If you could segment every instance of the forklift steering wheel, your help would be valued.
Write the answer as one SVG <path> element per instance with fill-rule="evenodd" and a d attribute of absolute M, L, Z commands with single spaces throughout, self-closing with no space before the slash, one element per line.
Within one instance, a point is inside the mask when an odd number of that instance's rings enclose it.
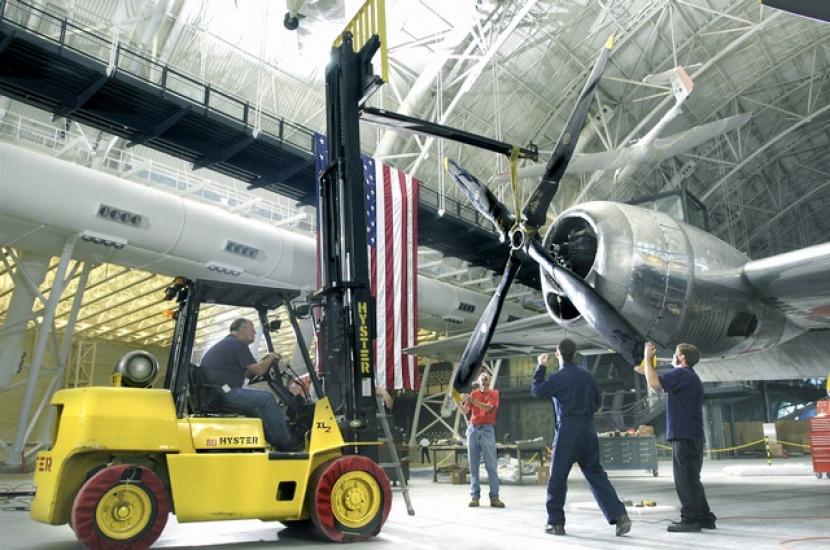
<path fill-rule="evenodd" d="M 262 376 L 267 380 L 275 380 L 280 378 L 281 372 L 279 366 L 280 359 L 273 359 L 265 371 Z"/>
<path fill-rule="evenodd" d="M 279 365 L 279 359 L 273 359 L 269 365 L 264 372 L 260 375 L 255 375 L 249 379 L 249 384 L 253 384 L 265 381 L 275 380 L 279 378 L 280 374 Z"/>

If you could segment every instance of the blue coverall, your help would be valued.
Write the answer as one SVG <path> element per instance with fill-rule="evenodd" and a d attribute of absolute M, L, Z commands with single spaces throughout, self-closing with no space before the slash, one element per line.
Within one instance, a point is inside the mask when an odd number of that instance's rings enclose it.
<path fill-rule="evenodd" d="M 578 463 L 599 507 L 610 524 L 615 524 L 618 519 L 626 514 L 625 508 L 608 478 L 599 460 L 599 442 L 593 423 L 593 416 L 600 405 L 600 394 L 595 380 L 589 372 L 572 363 L 565 362 L 559 371 L 546 377 L 546 365 L 538 365 L 533 376 L 531 392 L 534 397 L 552 397 L 556 415 L 556 429 L 553 441 L 553 451 L 547 491 L 547 506 L 548 525 L 565 525 L 564 507 L 567 489 L 567 479 L 574 462 Z"/>

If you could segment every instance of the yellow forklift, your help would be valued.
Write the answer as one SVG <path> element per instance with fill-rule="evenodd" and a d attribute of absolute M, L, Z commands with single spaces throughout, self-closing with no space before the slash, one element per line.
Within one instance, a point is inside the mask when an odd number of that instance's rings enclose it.
<path fill-rule="evenodd" d="M 350 24 L 363 44 L 355 53 L 352 33 L 346 30 L 336 42 L 326 74 L 328 165 L 318 178 L 321 288 L 308 300 L 315 311 L 320 379 L 305 357 L 318 401 L 289 413 L 292 427 L 305 435 L 306 447 L 302 453 L 274 452 L 267 448 L 260 419 L 217 416 L 200 409 L 198 370 L 190 362 L 200 303 L 243 305 L 257 309 L 264 336 L 268 337 L 267 312 L 281 305 L 287 308 L 303 353 L 306 348 L 297 329 L 291 303 L 297 291 L 203 281 L 180 281 L 169 293 L 179 301 L 177 321 L 163 389 L 149 388 L 156 363 L 142 351 L 128 354 L 119 365 L 118 386 L 67 389 L 57 392 L 52 401 L 58 416 L 52 447 L 36 456 L 36 494 L 30 513 L 35 520 L 51 524 L 70 524 L 84 546 L 96 549 L 147 548 L 159 537 L 171 511 L 180 522 L 254 518 L 311 524 L 330 541 L 361 540 L 378 534 L 389 513 L 392 498 L 389 480 L 377 461 L 378 427 L 373 365 L 374 304 L 369 285 L 364 183 L 360 153 L 359 111 L 384 80 L 373 73 L 371 59 L 380 48 L 383 31 L 383 0 L 369 0 Z M 274 367 L 268 383 L 281 395 L 280 374 Z M 385 51 L 381 50 L 385 74 Z"/>
<path fill-rule="evenodd" d="M 130 352 L 119 363 L 113 378 L 115 387 L 92 387 L 60 390 L 51 401 L 58 411 L 54 445 L 36 456 L 35 475 L 36 494 L 30 513 L 35 520 L 51 524 L 70 524 L 81 543 L 90 548 L 147 548 L 159 537 L 172 511 L 179 522 L 254 519 L 310 523 L 331 541 L 359 540 L 377 535 L 388 515 L 392 498 L 390 483 L 382 468 L 371 458 L 354 454 L 355 444 L 346 442 L 329 398 L 324 397 L 312 403 L 311 392 L 299 399 L 286 389 L 284 365 L 273 364 L 263 378 L 285 404 L 289 427 L 307 441 L 304 452 L 280 452 L 267 449 L 260 419 L 222 414 L 204 407 L 211 388 L 200 382 L 199 369 L 190 362 L 200 308 L 204 303 L 253 308 L 257 313 L 268 350 L 274 351 L 269 331 L 276 326 L 267 315 L 281 306 L 287 312 L 316 395 L 323 395 L 322 384 L 310 363 L 292 302 L 299 291 L 220 282 L 179 280 L 167 292 L 177 299 L 176 324 L 164 389 L 148 388 L 158 371 L 158 363 L 148 352 Z"/>

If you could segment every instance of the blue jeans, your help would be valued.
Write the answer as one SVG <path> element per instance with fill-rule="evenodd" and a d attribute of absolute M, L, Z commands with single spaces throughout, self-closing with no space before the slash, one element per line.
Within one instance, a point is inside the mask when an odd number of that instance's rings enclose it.
<path fill-rule="evenodd" d="M 494 429 L 493 425 L 474 426 L 470 423 L 466 433 L 467 437 L 471 479 L 471 497 L 480 498 L 480 480 L 479 469 L 481 458 L 483 457 L 488 477 L 489 489 L 489 498 L 499 497 L 499 482 L 497 468 L 497 455 Z"/>
<path fill-rule="evenodd" d="M 265 437 L 269 444 L 280 450 L 289 450 L 292 445 L 292 440 L 283 414 L 274 397 L 270 392 L 243 388 L 232 388 L 230 392 L 222 394 L 222 404 L 223 408 L 251 417 L 259 417 L 262 421 Z"/>

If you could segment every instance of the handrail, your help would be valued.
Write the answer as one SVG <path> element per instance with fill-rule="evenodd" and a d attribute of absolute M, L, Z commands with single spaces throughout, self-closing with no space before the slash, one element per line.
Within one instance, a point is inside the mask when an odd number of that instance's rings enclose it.
<path fill-rule="evenodd" d="M 304 125 L 286 120 L 237 98 L 227 91 L 209 84 L 203 84 L 195 77 L 182 70 L 161 62 L 135 48 L 116 41 L 115 37 L 95 32 L 25 0 L 0 0 L 0 22 L 5 22 L 49 40 L 63 49 L 72 51 L 87 58 L 107 64 L 109 77 L 120 71 L 159 88 L 165 93 L 170 93 L 199 105 L 207 111 L 216 113 L 238 122 L 255 134 L 261 132 L 281 142 L 288 143 L 312 155 L 314 131 Z M 495 232 L 489 221 L 467 204 L 450 197 L 444 197 L 444 214 L 476 225 L 487 231 Z M 440 193 L 425 182 L 421 182 L 420 197 L 423 203 L 433 206 L 439 211 L 442 207 Z M 258 122 L 255 128 L 252 123 L 253 119 Z M 143 67 L 144 71 L 139 71 L 136 66 Z M 38 14 L 32 18 L 31 13 Z"/>
<path fill-rule="evenodd" d="M 203 84 L 196 78 L 166 63 L 162 63 L 142 52 L 77 25 L 66 18 L 59 17 L 31 3 L 21 0 L 4 0 L 4 8 L 0 13 L 0 19 L 56 43 L 61 49 L 70 50 L 87 58 L 105 63 L 110 77 L 116 71 L 120 71 L 145 82 L 157 86 L 163 91 L 202 105 L 206 111 L 211 111 L 236 121 L 249 129 L 252 110 L 257 112 L 260 122 L 259 127 L 251 129 L 295 146 L 309 153 L 313 153 L 313 130 L 252 106 L 250 102 L 241 100 L 226 91 L 208 84 Z M 39 21 L 42 28 L 38 28 Z"/>

